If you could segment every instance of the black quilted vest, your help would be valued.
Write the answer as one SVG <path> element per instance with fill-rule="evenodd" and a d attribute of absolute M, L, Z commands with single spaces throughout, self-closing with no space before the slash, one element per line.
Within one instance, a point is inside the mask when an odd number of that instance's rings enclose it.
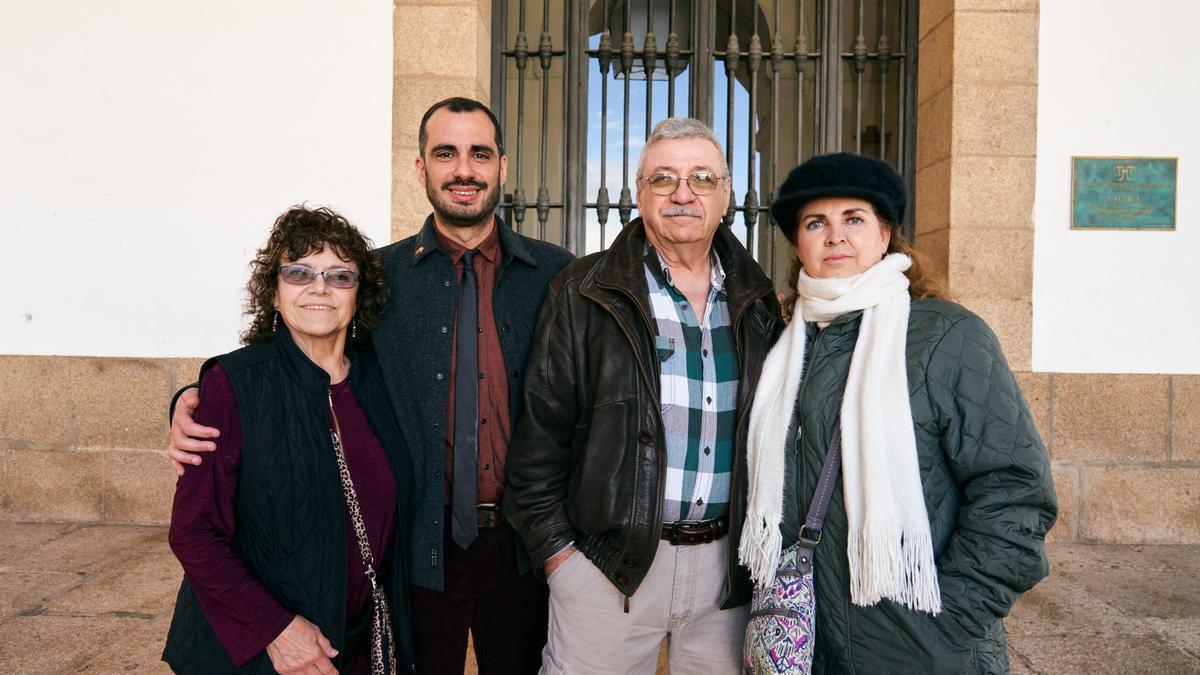
<path fill-rule="evenodd" d="M 232 383 L 242 425 L 243 441 L 236 500 L 235 549 L 261 583 L 284 607 L 316 624 L 337 650 L 342 650 L 346 635 L 347 538 L 344 499 L 329 432 L 327 392 L 330 378 L 298 349 L 284 328 L 275 338 L 208 360 L 201 372 L 219 362 Z M 399 505 L 397 528 L 381 571 L 392 612 L 398 669 L 410 672 L 412 664 L 405 547 L 408 537 L 408 501 L 411 490 L 411 465 L 377 364 L 370 354 L 351 353 L 350 385 L 391 461 Z M 176 673 L 275 673 L 265 650 L 237 669 L 215 636 L 185 576 L 180 588 L 163 658 Z M 356 574 L 361 572 L 361 560 L 355 555 L 350 561 Z"/>

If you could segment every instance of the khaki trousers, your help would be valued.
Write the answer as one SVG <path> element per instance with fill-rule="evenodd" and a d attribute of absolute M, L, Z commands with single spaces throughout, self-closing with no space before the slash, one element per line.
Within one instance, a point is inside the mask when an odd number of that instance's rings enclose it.
<path fill-rule="evenodd" d="M 679 547 L 660 540 L 654 561 L 644 581 L 629 601 L 629 613 L 624 613 L 624 597 L 585 555 L 575 551 L 549 578 L 550 596 L 548 637 L 540 671 L 543 675 L 610 674 L 655 674 L 661 641 L 667 637 L 670 672 L 677 675 L 739 673 L 749 606 L 722 611 L 719 606 L 729 560 L 726 539 L 706 544 Z"/>

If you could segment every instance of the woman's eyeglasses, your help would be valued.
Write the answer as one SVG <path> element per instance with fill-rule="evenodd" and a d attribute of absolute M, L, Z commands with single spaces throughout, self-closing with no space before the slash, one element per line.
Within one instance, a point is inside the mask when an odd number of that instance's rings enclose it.
<path fill-rule="evenodd" d="M 723 177 L 707 171 L 700 171 L 686 177 L 687 184 L 692 193 L 699 196 L 709 195 L 716 191 Z M 674 193 L 677 189 L 680 181 L 684 179 L 674 173 L 666 172 L 660 172 L 643 178 L 647 183 L 652 193 L 662 196 L 666 196 Z"/>
<path fill-rule="evenodd" d="M 279 267 L 279 277 L 285 282 L 293 285 L 307 285 L 313 282 L 318 275 L 323 277 L 326 284 L 334 288 L 345 289 L 353 288 L 358 282 L 358 275 L 353 271 L 346 269 L 335 269 L 321 272 L 299 264 L 290 264 Z"/>

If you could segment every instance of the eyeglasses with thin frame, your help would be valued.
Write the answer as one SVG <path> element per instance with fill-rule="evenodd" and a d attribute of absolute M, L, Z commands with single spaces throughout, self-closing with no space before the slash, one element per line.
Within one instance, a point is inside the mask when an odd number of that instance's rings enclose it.
<path fill-rule="evenodd" d="M 686 181 L 689 188 L 695 195 L 702 196 L 715 193 L 724 177 L 708 171 L 698 171 L 687 176 Z M 683 178 L 671 172 L 658 172 L 642 178 L 647 182 L 651 192 L 661 196 L 666 196 L 674 193 L 677 189 L 680 182 Z"/>
<path fill-rule="evenodd" d="M 355 287 L 358 282 L 358 275 L 353 271 L 346 269 L 335 269 L 324 271 L 318 271 L 301 264 L 290 264 L 279 267 L 280 280 L 292 285 L 307 285 L 313 282 L 317 276 L 322 276 L 326 284 L 334 288 L 347 289 Z"/>

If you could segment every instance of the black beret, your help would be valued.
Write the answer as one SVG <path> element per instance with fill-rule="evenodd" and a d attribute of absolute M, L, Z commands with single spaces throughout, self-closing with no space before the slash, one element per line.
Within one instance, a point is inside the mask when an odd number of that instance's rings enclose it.
<path fill-rule="evenodd" d="M 846 197 L 862 199 L 871 203 L 882 220 L 894 225 L 902 223 L 907 204 L 907 191 L 899 174 L 887 163 L 877 159 L 846 153 L 837 153 L 812 157 L 790 171 L 770 209 L 772 217 L 788 239 L 794 242 L 798 210 L 812 200 L 827 197 Z"/>

